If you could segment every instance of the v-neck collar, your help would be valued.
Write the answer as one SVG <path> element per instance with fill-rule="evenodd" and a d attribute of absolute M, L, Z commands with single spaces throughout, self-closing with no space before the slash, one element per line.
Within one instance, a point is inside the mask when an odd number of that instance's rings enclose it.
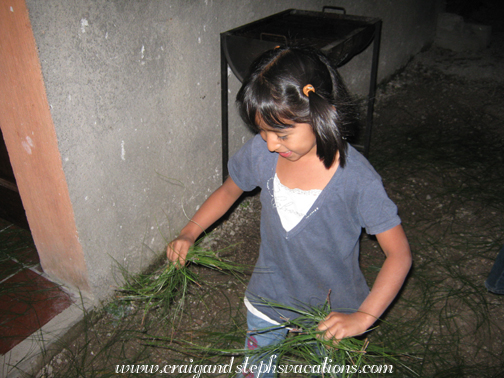
<path fill-rule="evenodd" d="M 268 181 L 268 192 L 272 197 L 272 212 L 274 213 L 275 221 L 279 223 L 279 228 L 283 233 L 283 237 L 289 239 L 294 237 L 301 232 L 314 214 L 322 207 L 325 200 L 329 193 L 333 192 L 331 189 L 336 186 L 340 176 L 343 174 L 343 168 L 339 166 L 327 184 L 323 189 L 304 217 L 300 220 L 298 224 L 289 231 L 286 231 L 283 226 L 276 205 L 274 195 L 274 175 L 275 175 L 279 157 L 277 156 L 273 166 L 273 175 Z"/>

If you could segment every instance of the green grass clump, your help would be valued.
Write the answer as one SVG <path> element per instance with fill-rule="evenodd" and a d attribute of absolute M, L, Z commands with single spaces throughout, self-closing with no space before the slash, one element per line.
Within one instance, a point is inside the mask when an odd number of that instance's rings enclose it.
<path fill-rule="evenodd" d="M 244 273 L 247 267 L 219 256 L 233 246 L 216 251 L 210 250 L 201 246 L 201 239 L 189 249 L 184 266 L 180 266 L 178 262 L 170 262 L 153 272 L 133 275 L 123 268 L 121 270 L 125 283 L 118 291 L 118 299 L 124 301 L 130 301 L 144 304 L 144 318 L 148 311 L 155 307 L 160 307 L 168 313 L 173 303 L 178 302 L 173 312 L 175 318 L 183 306 L 187 291 L 191 284 L 202 285 L 202 278 L 193 268 L 197 266 L 210 269 L 237 277 Z"/>

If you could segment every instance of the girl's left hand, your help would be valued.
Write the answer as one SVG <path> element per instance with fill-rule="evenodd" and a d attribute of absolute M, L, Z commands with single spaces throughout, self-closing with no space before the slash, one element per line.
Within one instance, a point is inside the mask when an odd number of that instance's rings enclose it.
<path fill-rule="evenodd" d="M 324 336 L 325 339 L 331 339 L 333 338 L 338 340 L 359 335 L 365 332 L 376 320 L 370 315 L 361 312 L 357 312 L 350 314 L 345 314 L 337 312 L 331 312 L 325 319 L 325 320 L 319 323 L 318 328 L 321 331 L 325 331 Z"/>
<path fill-rule="evenodd" d="M 411 266 L 411 255 L 408 242 L 401 225 L 398 225 L 391 229 L 382 233 L 376 235 L 378 241 L 386 256 L 385 261 L 377 277 L 370 293 L 355 313 L 347 314 L 332 312 L 319 324 L 318 329 L 325 332 L 324 338 L 329 339 L 340 339 L 360 335 L 366 331 L 386 309 L 398 293 Z"/>

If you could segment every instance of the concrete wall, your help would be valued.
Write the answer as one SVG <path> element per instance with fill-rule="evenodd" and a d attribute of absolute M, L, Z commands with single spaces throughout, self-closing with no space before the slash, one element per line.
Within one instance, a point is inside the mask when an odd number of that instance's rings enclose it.
<path fill-rule="evenodd" d="M 170 0 L 161 1 L 87 0 L 27 0 L 48 97 L 79 236 L 86 262 L 91 293 L 97 302 L 110 295 L 115 284 L 114 269 L 118 263 L 134 271 L 142 270 L 163 250 L 167 239 L 174 237 L 186 221 L 184 211 L 190 216 L 221 182 L 220 103 L 220 66 L 219 33 L 289 8 L 320 10 L 323 5 L 345 6 L 349 14 L 383 18 L 379 79 L 387 78 L 433 40 L 436 22 L 437 0 L 324 0 L 271 1 L 263 0 Z M 341 70 L 352 91 L 360 94 L 367 93 L 370 52 L 365 52 Z M 230 125 L 231 153 L 251 136 L 231 108 Z M 231 76 L 229 97 L 233 100 L 240 83 Z"/>

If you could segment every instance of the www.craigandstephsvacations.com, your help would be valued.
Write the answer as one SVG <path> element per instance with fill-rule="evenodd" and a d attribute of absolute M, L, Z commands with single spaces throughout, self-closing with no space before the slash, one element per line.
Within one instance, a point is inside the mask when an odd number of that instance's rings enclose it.
<path fill-rule="evenodd" d="M 115 374 L 133 374 L 137 373 L 152 374 L 192 374 L 192 378 L 198 378 L 203 374 L 226 374 L 241 373 L 245 374 L 252 373 L 258 378 L 267 373 L 323 374 L 336 374 L 340 373 L 355 374 L 382 374 L 393 373 L 393 365 L 346 365 L 332 364 L 333 360 L 326 357 L 321 364 L 311 365 L 305 365 L 273 364 L 277 357 L 276 355 L 272 355 L 267 362 L 261 361 L 258 363 L 249 363 L 249 357 L 246 357 L 241 363 L 234 366 L 234 357 L 232 357 L 229 364 L 218 364 L 210 365 L 194 364 L 191 358 L 188 364 L 172 365 L 116 365 Z"/>

